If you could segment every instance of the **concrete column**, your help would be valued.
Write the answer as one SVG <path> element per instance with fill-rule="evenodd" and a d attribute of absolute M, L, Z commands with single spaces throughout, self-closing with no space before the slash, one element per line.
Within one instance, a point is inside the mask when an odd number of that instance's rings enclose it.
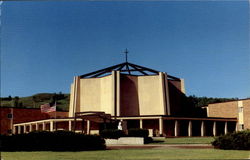
<path fill-rule="evenodd" d="M 112 71 L 112 89 L 113 87 L 112 96 L 112 102 L 113 100 L 111 115 L 116 117 L 114 117 L 116 120 L 117 112 L 117 86 L 116 82 L 117 82 L 116 78 L 117 80 L 116 71 Z"/>
<path fill-rule="evenodd" d="M 90 120 L 87 120 L 87 134 L 90 134 Z"/>
<path fill-rule="evenodd" d="M 175 125 L 174 132 L 174 136 L 178 136 L 179 134 L 178 135 L 179 129 L 179 124 L 177 123 L 179 123 L 176 119 L 175 121 Z"/>
<path fill-rule="evenodd" d="M 161 114 L 162 112 L 165 116 L 167 114 L 166 105 L 166 99 L 165 84 L 165 80 L 163 72 L 159 72 L 159 80 L 160 84 L 159 82 L 160 86 L 159 85 L 160 93 L 160 104 L 161 108 L 160 108 L 161 110 Z"/>
<path fill-rule="evenodd" d="M 68 124 L 69 122 L 68 126 L 68 130 L 71 131 L 72 131 L 72 121 L 70 119 L 69 121 Z"/>
<path fill-rule="evenodd" d="M 52 132 L 54 130 L 53 125 L 53 121 L 50 121 L 50 131 Z"/>
<path fill-rule="evenodd" d="M 26 130 L 27 129 L 25 124 L 23 125 L 24 131 L 24 133 L 27 133 Z"/>
<path fill-rule="evenodd" d="M 201 135 L 202 137 L 205 136 L 205 124 L 203 120 L 201 123 Z"/>
<path fill-rule="evenodd" d="M 185 86 L 184 79 L 181 79 L 181 89 L 182 93 L 186 94 L 185 93 Z"/>
<path fill-rule="evenodd" d="M 120 116 L 120 71 L 116 71 L 116 108 L 117 116 Z"/>
<path fill-rule="evenodd" d="M 238 125 L 240 124 L 236 123 L 235 128 L 236 133 L 238 130 L 239 132 Z"/>
<path fill-rule="evenodd" d="M 192 121 L 189 121 L 188 126 L 188 136 L 191 137 L 192 135 Z"/>
<path fill-rule="evenodd" d="M 214 121 L 213 126 L 213 136 L 216 136 L 217 135 L 216 130 L 216 121 Z"/>
<path fill-rule="evenodd" d="M 21 134 L 21 126 L 19 124 L 17 128 L 18 129 L 17 133 L 20 134 Z"/>
<path fill-rule="evenodd" d="M 162 135 L 163 135 L 163 118 L 161 118 L 163 117 L 159 118 L 159 134 Z"/>
<path fill-rule="evenodd" d="M 32 132 L 32 124 L 30 124 L 29 127 L 29 132 Z"/>
<path fill-rule="evenodd" d="M 171 115 L 170 112 L 170 102 L 169 93 L 169 89 L 168 82 L 167 73 L 164 73 L 165 88 L 166 94 L 165 92 L 166 96 L 166 102 L 167 114 L 165 115 Z"/>
<path fill-rule="evenodd" d="M 143 121 L 144 120 L 140 119 L 140 129 L 143 129 Z"/>
<path fill-rule="evenodd" d="M 12 134 L 16 134 L 16 128 L 17 127 L 13 126 Z"/>
<path fill-rule="evenodd" d="M 37 132 L 38 128 L 38 123 L 36 123 L 35 125 L 35 129 Z"/>
<path fill-rule="evenodd" d="M 226 120 L 224 128 L 224 134 L 227 134 L 228 132 L 228 122 Z"/>
<path fill-rule="evenodd" d="M 42 130 L 45 131 L 46 130 L 46 126 L 44 121 L 42 124 Z"/>

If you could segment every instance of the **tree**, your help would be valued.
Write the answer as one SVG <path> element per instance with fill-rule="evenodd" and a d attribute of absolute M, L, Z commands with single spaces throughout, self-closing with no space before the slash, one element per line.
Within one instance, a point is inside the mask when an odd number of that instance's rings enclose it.
<path fill-rule="evenodd" d="M 33 103 L 33 107 L 36 108 L 36 102 L 38 102 L 38 98 L 36 96 L 32 96 Z"/>
<path fill-rule="evenodd" d="M 14 105 L 12 106 L 17 107 L 19 106 L 19 98 L 20 97 L 16 96 L 14 98 Z"/>

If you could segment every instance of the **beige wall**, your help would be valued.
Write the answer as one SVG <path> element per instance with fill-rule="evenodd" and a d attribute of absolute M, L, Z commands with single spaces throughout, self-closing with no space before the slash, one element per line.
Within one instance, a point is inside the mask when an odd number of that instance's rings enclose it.
<path fill-rule="evenodd" d="M 151 115 L 165 115 L 166 109 L 166 104 L 164 92 L 163 83 L 164 78 L 162 74 L 158 75 L 150 76 L 137 76 L 125 75 L 121 75 L 121 83 L 120 92 L 121 90 L 120 96 L 121 94 L 120 100 L 121 98 L 120 104 L 121 108 L 120 109 L 120 115 L 123 116 L 130 116 Z"/>
<path fill-rule="evenodd" d="M 140 115 L 163 115 L 165 114 L 165 110 L 164 106 L 162 102 L 163 96 L 161 78 L 161 76 L 157 75 L 155 76 L 139 76 L 138 79 L 138 90 L 139 104 L 140 108 L 139 109 Z"/>
<path fill-rule="evenodd" d="M 96 78 L 82 79 L 80 81 L 80 95 L 81 93 L 80 100 L 80 110 L 81 112 L 90 111 L 103 111 L 110 114 L 114 115 L 113 94 L 113 82 L 112 75 L 100 78 Z"/>
<path fill-rule="evenodd" d="M 167 75 L 160 72 L 159 75 L 141 76 L 135 76 L 122 74 L 113 71 L 111 75 L 99 78 L 83 78 L 75 77 L 74 82 L 71 86 L 70 108 L 69 112 L 69 116 L 72 117 L 74 116 L 74 112 L 103 111 L 109 114 L 114 115 L 116 110 L 118 116 L 129 116 L 152 115 L 168 115 L 167 111 L 171 110 L 169 100 L 169 96 Z"/>
<path fill-rule="evenodd" d="M 78 77 L 75 77 L 73 84 L 71 86 L 70 105 L 69 112 L 69 116 L 72 117 L 74 116 L 74 112 L 100 111 L 104 111 L 105 112 L 113 115 L 114 113 L 114 100 L 113 93 L 113 75 L 110 75 L 105 77 L 99 78 L 90 78 L 78 79 Z"/>
<path fill-rule="evenodd" d="M 74 81 L 71 85 L 70 101 L 69 111 L 69 115 L 67 116 L 71 117 L 74 117 L 74 113 L 77 112 L 81 111 L 80 110 L 80 98 L 79 100 L 80 94 L 80 77 L 76 76 L 75 78 L 74 76 Z"/>
<path fill-rule="evenodd" d="M 73 102 L 74 104 L 73 100 L 75 95 L 74 94 L 74 83 L 72 83 L 70 89 L 71 93 L 70 91 L 70 98 L 69 111 L 69 117 L 73 117 L 74 113 L 73 112 L 73 106 L 74 108 Z"/>

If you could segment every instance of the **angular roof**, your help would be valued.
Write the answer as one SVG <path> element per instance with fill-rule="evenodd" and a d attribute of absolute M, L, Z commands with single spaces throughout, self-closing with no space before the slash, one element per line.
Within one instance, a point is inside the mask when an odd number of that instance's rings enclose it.
<path fill-rule="evenodd" d="M 132 75 L 158 75 L 159 73 L 159 71 L 145 67 L 134 64 L 128 62 L 124 62 L 124 63 L 119 64 L 109 67 L 99 70 L 89 73 L 85 74 L 80 76 L 80 78 L 95 78 L 102 77 L 106 75 L 111 74 L 112 71 L 120 71 L 120 73 Z M 180 80 L 179 78 L 172 76 L 168 75 L 168 79 L 169 78 L 176 80 Z"/>

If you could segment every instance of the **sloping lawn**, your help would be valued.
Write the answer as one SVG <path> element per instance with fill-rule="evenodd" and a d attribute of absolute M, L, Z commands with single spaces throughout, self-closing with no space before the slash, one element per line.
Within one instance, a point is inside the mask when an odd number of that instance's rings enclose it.
<path fill-rule="evenodd" d="M 73 152 L 3 152 L 2 155 L 4 160 L 62 160 L 118 160 L 116 159 L 123 160 L 152 160 L 175 159 L 246 159 L 250 156 L 250 151 L 223 150 L 213 149 L 128 149 L 124 150 L 113 150 L 95 151 Z"/>

